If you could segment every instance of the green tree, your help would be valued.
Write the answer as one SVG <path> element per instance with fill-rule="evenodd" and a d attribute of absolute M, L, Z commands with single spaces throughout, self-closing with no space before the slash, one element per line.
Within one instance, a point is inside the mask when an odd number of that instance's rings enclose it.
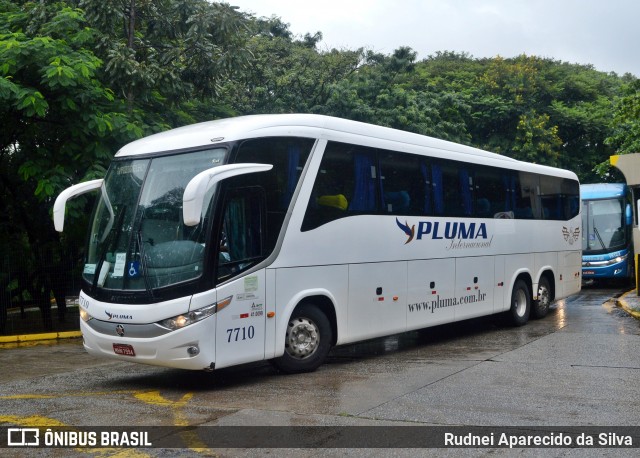
<path fill-rule="evenodd" d="M 594 165 L 602 161 L 607 161 L 614 150 L 604 142 L 609 133 L 613 107 L 622 87 L 622 79 L 614 75 L 596 71 L 589 66 L 561 63 L 557 63 L 547 68 L 548 78 L 555 82 L 553 100 L 545 106 L 545 111 L 550 117 L 553 124 L 558 126 L 558 134 L 562 141 L 561 153 L 558 159 L 558 166 L 575 171 L 584 182 L 600 181 L 594 170 Z"/>
<path fill-rule="evenodd" d="M 122 114 L 112 92 L 97 79 L 101 62 L 90 50 L 94 43 L 95 34 L 86 24 L 80 11 L 61 4 L 25 4 L 3 1 L 0 16 L 0 116 L 4 121 L 0 124 L 0 159 L 3 164 L 0 174 L 0 194 L 6 205 L 6 213 L 2 223 L 3 248 L 12 247 L 14 259 L 22 264 L 17 270 L 30 272 L 29 278 L 22 282 L 42 309 L 45 326 L 51 326 L 49 293 L 53 290 L 59 303 L 59 314 L 64 315 L 64 302 L 61 297 L 68 272 L 56 267 L 55 262 L 61 260 L 59 238 L 53 230 L 50 215 L 53 196 L 64 187 L 97 174 L 103 174 L 113 146 L 138 136 L 140 130 Z M 78 216 L 83 213 L 83 201 L 78 201 L 70 210 Z M 74 256 L 69 245 L 64 247 L 68 256 Z"/>
<path fill-rule="evenodd" d="M 561 140 L 558 136 L 558 130 L 557 126 L 549 126 L 550 119 L 548 115 L 539 115 L 534 112 L 521 115 L 518 124 L 515 141 L 512 149 L 514 158 L 530 162 L 535 162 L 549 165 L 556 164 L 561 144 Z"/>
<path fill-rule="evenodd" d="M 409 48 L 402 47 L 389 56 L 367 52 L 361 68 L 345 79 L 332 86 L 331 95 L 324 108 L 324 113 L 446 139 L 465 143 L 469 140 L 463 115 L 468 109 L 464 99 L 454 92 L 440 92 L 430 87 L 414 88 L 410 82 L 416 69 L 415 52 Z"/>
<path fill-rule="evenodd" d="M 322 38 L 322 34 L 306 35 L 301 39 L 296 39 L 285 24 L 278 18 L 266 19 L 262 18 L 254 21 L 252 29 L 252 37 L 248 44 L 252 57 L 249 67 L 236 79 L 229 82 L 226 88 L 228 94 L 237 110 L 242 114 L 308 112 L 322 112 L 332 93 L 333 86 L 358 70 L 362 60 L 362 50 L 342 51 L 334 49 L 322 53 L 316 48 Z"/>
<path fill-rule="evenodd" d="M 640 80 L 637 79 L 629 84 L 616 106 L 611 126 L 612 128 L 610 136 L 606 138 L 607 143 L 613 147 L 618 154 L 636 153 L 640 152 Z"/>
<path fill-rule="evenodd" d="M 237 76 L 248 64 L 251 55 L 245 44 L 249 37 L 249 19 L 227 3 L 209 2 L 204 0 L 115 0 L 106 2 L 102 0 L 75 0 L 76 4 L 85 10 L 88 23 L 98 32 L 96 53 L 104 62 L 102 81 L 111 88 L 117 96 L 126 100 L 129 113 L 139 109 L 154 131 L 214 118 L 236 114 L 235 110 L 226 103 L 223 92 L 228 80 Z"/>
<path fill-rule="evenodd" d="M 474 59 L 467 55 L 445 52 L 434 55 L 417 64 L 417 69 L 409 84 L 418 91 L 432 86 L 437 93 L 454 93 L 468 109 L 457 112 L 465 124 L 473 145 L 508 156 L 574 170 L 581 179 L 592 181 L 595 177 L 592 166 L 607 159 L 612 150 L 604 141 L 607 136 L 614 102 L 625 80 L 614 75 L 596 71 L 590 66 L 572 64 L 530 56 L 520 56 L 513 58 Z"/>
<path fill-rule="evenodd" d="M 480 142 L 481 147 L 512 157 L 516 157 L 530 161 L 556 165 L 554 161 L 558 156 L 559 142 L 549 140 L 549 135 L 542 132 L 545 128 L 553 129 L 554 125 L 548 126 L 550 120 L 544 117 L 547 91 L 547 82 L 542 71 L 545 62 L 538 58 L 521 55 L 511 60 L 498 57 L 486 61 L 482 73 L 478 75 L 476 86 L 473 90 L 474 96 L 473 110 L 475 123 L 473 131 L 474 142 Z M 547 156 L 541 159 L 537 157 L 537 151 L 543 152 Z M 538 141 L 546 143 L 538 148 Z"/>

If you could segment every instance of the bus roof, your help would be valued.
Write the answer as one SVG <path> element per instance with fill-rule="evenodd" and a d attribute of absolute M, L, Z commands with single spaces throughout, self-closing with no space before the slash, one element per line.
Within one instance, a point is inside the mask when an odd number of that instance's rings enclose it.
<path fill-rule="evenodd" d="M 581 199 L 586 200 L 620 197 L 624 196 L 626 191 L 626 184 L 622 183 L 600 183 L 596 184 L 584 184 L 580 186 Z"/>
<path fill-rule="evenodd" d="M 498 154 L 440 139 L 390 128 L 329 116 L 310 114 L 266 114 L 235 117 L 199 123 L 173 129 L 146 137 L 125 145 L 117 152 L 116 157 L 131 156 L 214 145 L 218 143 L 250 138 L 281 136 L 292 136 L 329 139 L 337 141 L 354 142 L 356 138 L 380 141 L 404 145 L 405 151 L 413 147 L 423 147 L 438 151 L 444 156 L 462 155 L 456 159 L 475 162 L 486 160 L 502 162 L 504 168 L 517 168 L 517 164 L 526 164 L 527 170 L 531 167 L 537 168 L 539 173 L 552 173 L 556 175 L 566 172 L 568 178 L 578 179 L 574 173 L 551 167 L 526 163 Z"/>

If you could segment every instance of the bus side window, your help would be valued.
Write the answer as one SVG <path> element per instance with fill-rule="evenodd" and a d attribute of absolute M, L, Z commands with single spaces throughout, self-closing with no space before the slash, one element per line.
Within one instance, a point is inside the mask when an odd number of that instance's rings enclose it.
<path fill-rule="evenodd" d="M 514 189 L 515 193 L 514 206 L 514 210 L 515 218 L 520 219 L 541 219 L 541 213 L 539 203 L 539 177 L 531 173 L 521 172 L 517 172 Z"/>
<path fill-rule="evenodd" d="M 379 173 L 375 151 L 370 149 L 357 147 L 351 154 L 352 158 L 353 184 L 352 198 L 349 202 L 348 211 L 355 213 L 372 213 L 377 211 L 377 202 Z"/>
<path fill-rule="evenodd" d="M 264 257 L 264 242 L 265 198 L 264 191 L 258 187 L 251 187 L 231 191 L 226 201 L 221 229 L 219 233 L 218 270 L 217 277 L 218 281 L 223 281 L 261 261 Z"/>
<path fill-rule="evenodd" d="M 399 153 L 388 151 L 381 151 L 379 157 L 383 212 L 388 214 L 401 215 L 422 215 L 425 211 L 425 185 L 426 165 L 424 160 L 418 156 L 410 154 Z"/>
<path fill-rule="evenodd" d="M 254 186 L 259 186 L 263 188 L 266 195 L 266 221 L 264 229 L 266 236 L 265 240 L 266 251 L 271 252 L 275 246 L 283 225 L 287 211 L 314 143 L 314 139 L 291 137 L 272 137 L 246 140 L 240 144 L 232 162 L 239 163 L 263 163 L 273 165 L 273 169 L 262 173 L 243 175 L 232 178 L 230 182 L 233 187 Z"/>
<path fill-rule="evenodd" d="M 325 152 L 316 177 L 311 196 L 307 206 L 301 230 L 306 231 L 314 229 L 334 220 L 348 216 L 353 209 L 352 203 L 354 190 L 356 186 L 355 179 L 356 172 L 354 162 L 353 146 L 339 143 L 329 143 Z M 361 186 L 365 186 L 365 178 L 361 178 Z M 365 168 L 363 159 L 360 167 Z"/>
<path fill-rule="evenodd" d="M 499 169 L 484 167 L 478 167 L 475 173 L 475 181 L 474 194 L 476 201 L 475 212 L 475 216 L 483 218 L 508 217 L 507 197 L 508 195 L 505 188 L 505 180 L 503 180 L 504 173 Z"/>
<path fill-rule="evenodd" d="M 580 208 L 580 196 L 579 183 L 574 180 L 562 179 L 561 191 L 563 198 L 563 202 L 564 214 L 562 219 L 567 220 L 571 219 L 579 214 Z"/>
<path fill-rule="evenodd" d="M 438 161 L 432 165 L 434 195 L 435 203 L 435 214 L 443 216 L 469 216 L 471 213 L 471 192 L 469 184 L 470 175 L 467 169 L 461 168 L 457 162 L 451 161 Z"/>
<path fill-rule="evenodd" d="M 548 177 L 542 176 L 540 179 L 540 196 L 542 208 L 542 218 L 548 220 L 556 220 L 563 219 L 564 213 L 563 203 L 561 189 L 561 179 L 554 177 Z"/>

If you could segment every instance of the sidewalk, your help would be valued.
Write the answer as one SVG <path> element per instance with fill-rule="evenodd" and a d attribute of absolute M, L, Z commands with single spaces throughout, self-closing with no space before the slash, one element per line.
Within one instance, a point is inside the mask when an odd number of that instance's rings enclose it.
<path fill-rule="evenodd" d="M 632 290 L 627 292 L 618 298 L 617 299 L 617 305 L 627 312 L 629 314 L 635 318 L 640 320 L 640 296 L 638 296 L 636 288 Z"/>
<path fill-rule="evenodd" d="M 46 329 L 42 322 L 41 312 L 39 308 L 35 307 L 25 307 L 23 317 L 21 311 L 18 307 L 8 310 L 5 335 L 0 335 L 0 349 L 23 344 L 28 344 L 40 341 L 47 341 L 71 338 L 78 338 L 82 336 L 79 327 L 79 319 L 78 297 L 69 297 L 67 300 L 67 309 L 64 321 L 59 321 L 56 305 L 52 305 L 51 312 L 53 324 L 53 329 Z"/>
<path fill-rule="evenodd" d="M 29 334 L 6 336 L 0 336 L 0 350 L 4 344 L 20 344 L 29 342 L 53 340 L 72 338 L 78 338 L 82 336 L 81 331 L 65 331 L 61 332 L 55 332 L 45 333 Z"/>

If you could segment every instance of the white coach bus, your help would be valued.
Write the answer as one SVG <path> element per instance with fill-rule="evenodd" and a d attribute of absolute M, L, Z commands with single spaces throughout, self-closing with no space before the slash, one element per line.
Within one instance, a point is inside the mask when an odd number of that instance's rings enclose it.
<path fill-rule="evenodd" d="M 159 133 L 126 145 L 116 154 L 105 178 L 74 185 L 61 193 L 54 206 L 55 229 L 63 231 L 65 202 L 72 197 L 94 189 L 100 193 L 92 218 L 80 299 L 81 325 L 85 347 L 89 354 L 176 368 L 210 370 L 253 361 L 271 360 L 284 372 L 312 371 L 323 362 L 330 347 L 504 311 L 518 326 L 546 314 L 551 302 L 577 292 L 581 285 L 581 231 L 579 183 L 575 173 L 523 162 L 462 145 L 382 127 L 324 116 L 291 114 L 248 116 L 202 123 Z"/>

